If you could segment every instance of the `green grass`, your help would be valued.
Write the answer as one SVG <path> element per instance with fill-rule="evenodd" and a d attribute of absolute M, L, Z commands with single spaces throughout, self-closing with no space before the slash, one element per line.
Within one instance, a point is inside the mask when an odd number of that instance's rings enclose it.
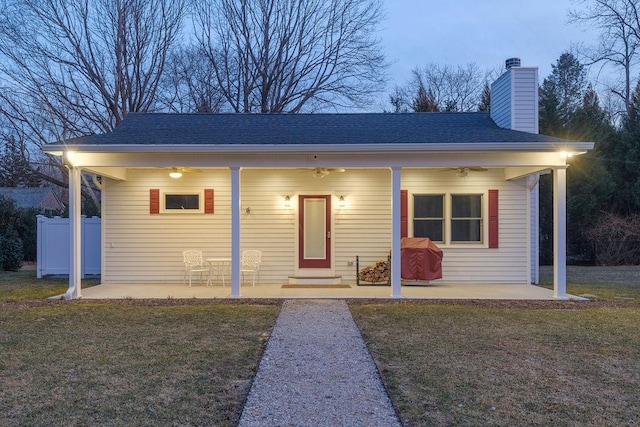
<path fill-rule="evenodd" d="M 590 294 L 595 302 L 511 302 L 479 301 L 436 303 L 430 301 L 384 304 L 351 301 L 351 309 L 375 360 L 393 402 L 406 426 L 481 425 L 507 426 L 514 425 L 620 425 L 639 425 L 640 386 L 640 267 L 569 267 L 567 271 L 567 292 L 576 295 Z M 552 288 L 553 272 L 550 267 L 541 267 L 542 286 Z"/>
<path fill-rule="evenodd" d="M 36 278 L 36 271 L 32 270 L 26 270 L 15 272 L 0 272 L 0 301 L 11 300 L 36 299 L 42 299 L 58 295 L 64 294 L 68 288 L 68 278 L 46 277 L 39 279 Z M 82 286 L 87 287 L 95 285 L 99 283 L 99 279 L 92 278 L 82 280 Z"/>
<path fill-rule="evenodd" d="M 202 301 L 166 301 L 70 302 L 57 301 L 45 303 L 12 302 L 0 306 L 0 424 L 5 426 L 166 425 L 205 425 L 228 426 L 236 425 L 264 346 L 279 311 L 278 304 L 206 303 Z"/>
<path fill-rule="evenodd" d="M 568 267 L 568 293 L 595 295 L 598 302 L 411 302 L 350 301 L 351 310 L 376 361 L 393 402 L 406 425 L 638 425 L 640 401 L 640 311 L 640 267 Z M 0 273 L 0 425 L 14 426 L 83 425 L 236 425 L 266 341 L 279 311 L 279 305 L 263 301 L 150 300 L 47 302 L 41 299 L 67 291 L 66 279 L 35 279 L 35 272 Z M 540 273 L 545 287 L 552 283 L 552 271 L 544 267 Z"/>
<path fill-rule="evenodd" d="M 588 303 L 550 302 L 548 309 L 504 308 L 481 304 L 452 304 L 416 303 L 384 304 L 352 302 L 351 309 L 375 360 L 394 404 L 406 426 L 485 425 L 507 426 L 518 425 L 637 425 L 640 421 L 640 335 L 637 330 L 640 323 L 640 306 L 588 308 Z"/>
<path fill-rule="evenodd" d="M 574 295 L 589 295 L 591 299 L 600 301 L 631 302 L 640 303 L 640 266 L 598 267 L 567 266 L 567 293 Z M 541 286 L 551 289 L 553 288 L 553 268 L 548 266 L 542 266 L 540 270 L 540 282 Z"/>

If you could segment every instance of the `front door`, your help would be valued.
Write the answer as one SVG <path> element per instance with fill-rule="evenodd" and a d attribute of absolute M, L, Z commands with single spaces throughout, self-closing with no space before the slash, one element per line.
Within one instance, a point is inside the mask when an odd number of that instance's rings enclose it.
<path fill-rule="evenodd" d="M 325 195 L 299 195 L 299 268 L 331 268 L 331 219 L 330 215 L 331 209 L 331 196 Z"/>

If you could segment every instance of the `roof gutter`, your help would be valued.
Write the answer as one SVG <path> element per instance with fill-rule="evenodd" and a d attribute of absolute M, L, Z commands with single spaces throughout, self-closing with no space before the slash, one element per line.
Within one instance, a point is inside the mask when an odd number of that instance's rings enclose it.
<path fill-rule="evenodd" d="M 54 155 L 67 151 L 98 153 L 225 153 L 243 153 L 306 152 L 365 152 L 369 153 L 380 152 L 449 152 L 453 151 L 462 152 L 526 152 L 530 151 L 539 152 L 567 151 L 576 152 L 582 152 L 593 149 L 594 142 L 575 142 L 564 141 L 560 142 L 514 142 L 492 143 L 445 143 L 413 144 L 304 144 L 285 145 L 273 144 L 272 145 L 258 144 L 237 145 L 191 144 L 147 144 L 143 145 L 113 144 L 104 145 L 92 144 L 46 144 L 41 149 L 46 153 Z"/>

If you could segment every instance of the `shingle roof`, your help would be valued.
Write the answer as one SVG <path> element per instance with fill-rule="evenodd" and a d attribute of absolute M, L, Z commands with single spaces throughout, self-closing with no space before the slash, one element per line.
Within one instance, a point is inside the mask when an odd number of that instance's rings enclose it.
<path fill-rule="evenodd" d="M 61 201 L 60 201 L 51 188 L 42 187 L 32 188 L 0 187 L 0 196 L 12 199 L 18 208 L 29 209 L 33 208 L 38 209 L 61 210 L 65 207 Z"/>
<path fill-rule="evenodd" d="M 428 113 L 332 114 L 185 114 L 129 113 L 124 120 L 113 132 L 74 139 L 64 142 L 68 144 L 142 144 L 220 144 L 224 145 L 253 144 L 284 145 L 325 144 L 395 144 L 467 143 L 500 143 L 563 142 L 563 139 L 500 128 L 493 121 L 488 113 Z"/>

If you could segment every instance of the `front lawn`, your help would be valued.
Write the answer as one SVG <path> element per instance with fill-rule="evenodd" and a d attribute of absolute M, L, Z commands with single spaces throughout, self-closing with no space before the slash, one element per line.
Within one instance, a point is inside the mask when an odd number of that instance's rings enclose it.
<path fill-rule="evenodd" d="M 11 300 L 38 299 L 43 299 L 63 294 L 67 291 L 69 282 L 68 278 L 54 277 L 48 276 L 37 280 L 35 270 L 24 270 L 16 272 L 4 272 L 0 271 L 0 301 Z M 98 284 L 100 280 L 96 278 L 82 279 L 82 287 L 84 288 Z"/>
<path fill-rule="evenodd" d="M 530 304 L 496 304 L 488 302 L 448 303 L 421 302 L 383 303 L 351 301 L 350 307 L 381 373 L 384 382 L 392 400 L 406 426 L 492 425 L 497 426 L 531 425 L 546 426 L 556 425 L 631 426 L 640 423 L 640 340 L 640 305 L 615 307 L 599 306 L 594 303 L 549 302 Z"/>
<path fill-rule="evenodd" d="M 631 302 L 640 303 L 640 266 L 591 267 L 579 266 L 567 266 L 567 293 L 574 295 L 586 295 L 590 300 L 621 302 Z M 549 266 L 540 266 L 540 285 L 553 290 L 553 268 Z"/>
<path fill-rule="evenodd" d="M 352 301 L 350 307 L 374 358 L 393 402 L 406 426 L 483 425 L 507 426 L 516 425 L 603 425 L 630 426 L 640 424 L 640 332 L 640 267 L 581 267 L 569 266 L 567 270 L 567 291 L 574 295 L 588 295 L 592 302 L 534 301 L 473 301 L 376 303 Z M 552 267 L 541 267 L 542 286 L 552 288 L 553 272 Z"/>
<path fill-rule="evenodd" d="M 0 303 L 0 425 L 6 426 L 171 425 L 201 425 L 236 426 L 265 344 L 279 312 L 279 303 L 267 302 L 255 303 L 209 302 L 198 300 L 44 302 L 22 301 Z"/>

